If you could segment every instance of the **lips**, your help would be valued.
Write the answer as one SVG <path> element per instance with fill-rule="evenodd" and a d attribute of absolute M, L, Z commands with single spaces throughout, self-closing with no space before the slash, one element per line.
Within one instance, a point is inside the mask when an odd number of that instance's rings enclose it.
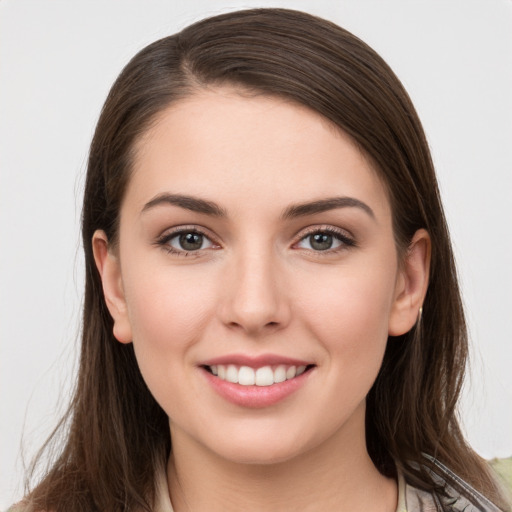
<path fill-rule="evenodd" d="M 230 402 L 243 407 L 254 407 L 258 408 L 270 406 L 278 403 L 301 388 L 308 379 L 316 365 L 307 361 L 272 355 L 266 355 L 255 357 L 249 357 L 242 355 L 232 355 L 209 360 L 199 365 L 208 382 L 217 393 Z"/>

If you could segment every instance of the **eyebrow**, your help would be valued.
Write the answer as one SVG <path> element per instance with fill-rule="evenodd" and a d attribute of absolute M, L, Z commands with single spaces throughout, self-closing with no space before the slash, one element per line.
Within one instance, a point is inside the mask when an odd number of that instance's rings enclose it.
<path fill-rule="evenodd" d="M 375 215 L 372 209 L 365 203 L 355 198 L 345 196 L 329 198 L 308 202 L 292 205 L 286 208 L 283 212 L 281 216 L 284 220 L 306 216 L 324 212 L 340 208 L 353 207 L 361 209 L 372 218 L 375 219 Z M 177 206 L 187 210 L 215 217 L 227 217 L 226 210 L 221 207 L 214 202 L 188 195 L 163 193 L 158 195 L 143 206 L 142 213 L 157 206 L 167 204 Z"/>
<path fill-rule="evenodd" d="M 162 193 L 158 195 L 143 206 L 142 213 L 157 206 L 167 204 L 173 205 L 195 212 L 217 217 L 226 217 L 227 215 L 225 210 L 213 202 L 187 195 Z"/>
<path fill-rule="evenodd" d="M 311 215 L 324 212 L 331 210 L 340 208 L 353 207 L 361 209 L 373 219 L 375 219 L 375 215 L 372 209 L 365 203 L 355 198 L 343 196 L 339 197 L 333 197 L 305 203 L 293 205 L 285 209 L 282 215 L 282 219 L 288 219 Z"/>

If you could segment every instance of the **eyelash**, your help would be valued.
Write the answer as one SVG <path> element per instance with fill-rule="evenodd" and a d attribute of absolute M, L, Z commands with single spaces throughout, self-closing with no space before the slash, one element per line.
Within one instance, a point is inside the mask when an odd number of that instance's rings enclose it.
<path fill-rule="evenodd" d="M 292 245 L 295 246 L 310 237 L 317 234 L 326 234 L 331 236 L 342 243 L 338 248 L 322 250 L 304 249 L 298 248 L 298 250 L 305 250 L 313 253 L 317 256 L 325 256 L 334 254 L 346 249 L 357 246 L 356 241 L 344 231 L 331 227 L 326 226 L 324 227 L 316 227 L 308 229 L 305 233 L 301 233 L 300 239 Z M 175 255 L 183 257 L 194 256 L 199 256 L 202 251 L 207 249 L 200 249 L 192 251 L 182 250 L 177 250 L 169 244 L 171 240 L 181 235 L 190 234 L 197 234 L 202 236 L 215 246 L 220 245 L 210 236 L 196 226 L 184 227 L 180 227 L 159 237 L 156 241 L 156 245 L 160 246 L 169 253 Z"/>
<path fill-rule="evenodd" d="M 185 227 L 180 227 L 159 237 L 156 241 L 156 245 L 160 246 L 167 252 L 171 254 L 183 257 L 193 256 L 194 257 L 198 256 L 203 251 L 200 249 L 192 251 L 182 250 L 177 250 L 169 244 L 171 240 L 181 235 L 190 234 L 195 234 L 200 235 L 209 241 L 214 245 L 218 246 L 219 244 L 213 240 L 211 236 L 207 234 L 196 226 Z"/>
<path fill-rule="evenodd" d="M 305 233 L 301 233 L 300 239 L 294 243 L 294 246 L 307 239 L 307 238 L 317 234 L 326 234 L 331 236 L 342 243 L 339 247 L 333 249 L 319 250 L 303 249 L 311 252 L 320 257 L 334 254 L 352 247 L 357 247 L 356 241 L 345 231 L 329 226 L 324 226 L 320 227 L 315 227 L 307 229 Z"/>

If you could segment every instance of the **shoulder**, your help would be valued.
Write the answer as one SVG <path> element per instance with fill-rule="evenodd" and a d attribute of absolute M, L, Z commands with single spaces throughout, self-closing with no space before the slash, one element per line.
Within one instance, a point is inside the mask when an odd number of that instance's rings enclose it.
<path fill-rule="evenodd" d="M 500 482 L 505 488 L 505 492 L 512 497 L 512 455 L 511 457 L 499 459 L 497 458 L 490 460 L 489 463 L 493 470 L 499 478 Z"/>
<path fill-rule="evenodd" d="M 434 469 L 430 470 L 434 481 L 438 484 L 440 492 L 430 492 L 416 488 L 406 482 L 404 485 L 404 494 L 405 508 L 406 512 L 502 512 L 500 509 L 470 485 L 438 461 L 428 456 L 427 457 L 433 465 Z"/>

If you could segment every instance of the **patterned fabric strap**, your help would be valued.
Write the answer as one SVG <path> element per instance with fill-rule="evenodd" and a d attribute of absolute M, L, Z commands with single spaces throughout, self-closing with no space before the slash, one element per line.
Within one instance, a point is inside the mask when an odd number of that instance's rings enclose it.
<path fill-rule="evenodd" d="M 405 493 L 406 507 L 407 512 L 502 512 L 499 508 L 445 466 L 431 456 L 423 454 L 435 466 L 435 470 L 430 470 L 433 479 L 437 484 L 445 490 L 443 494 L 430 492 L 421 490 L 407 484 Z"/>

